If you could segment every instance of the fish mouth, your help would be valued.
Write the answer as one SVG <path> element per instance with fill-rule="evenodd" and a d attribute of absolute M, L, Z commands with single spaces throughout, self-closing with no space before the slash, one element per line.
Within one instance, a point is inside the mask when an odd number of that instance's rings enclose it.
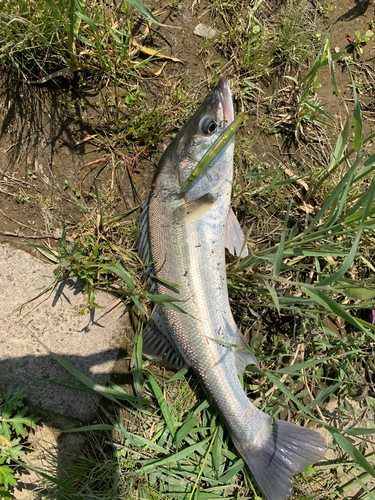
<path fill-rule="evenodd" d="M 220 78 L 218 82 L 218 86 L 221 92 L 223 98 L 222 105 L 223 103 L 223 108 L 225 119 L 227 122 L 227 126 L 233 122 L 234 118 L 234 114 L 232 101 L 229 84 L 227 78 Z"/>

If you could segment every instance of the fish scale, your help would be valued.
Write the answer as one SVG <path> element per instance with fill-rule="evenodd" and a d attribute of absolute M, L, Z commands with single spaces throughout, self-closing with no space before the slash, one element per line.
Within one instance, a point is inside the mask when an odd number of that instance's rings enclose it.
<path fill-rule="evenodd" d="M 178 368 L 186 366 L 192 369 L 212 401 L 222 415 L 235 446 L 246 462 L 268 500 L 284 500 L 293 493 L 292 476 L 324 457 L 325 441 L 318 433 L 290 423 L 274 419 L 254 406 L 245 393 L 239 379 L 247 365 L 257 363 L 249 351 L 250 347 L 237 327 L 231 313 L 226 281 L 225 248 L 243 256 L 247 254 L 241 229 L 230 206 L 233 172 L 234 138 L 227 142 L 205 171 L 189 184 L 185 192 L 182 188 L 190 177 L 196 165 L 223 131 L 221 124 L 233 122 L 233 111 L 228 82 L 221 78 L 217 87 L 209 94 L 196 112 L 166 149 L 157 168 L 148 200 L 144 206 L 138 243 L 140 257 L 146 262 L 150 253 L 156 277 L 179 286 L 167 285 L 159 281 L 155 282 L 156 293 L 172 296 L 185 314 L 157 304 L 154 308 L 150 321 L 143 331 L 144 354 L 158 357 L 166 366 Z M 246 350 L 226 345 L 219 342 L 238 345 Z"/>

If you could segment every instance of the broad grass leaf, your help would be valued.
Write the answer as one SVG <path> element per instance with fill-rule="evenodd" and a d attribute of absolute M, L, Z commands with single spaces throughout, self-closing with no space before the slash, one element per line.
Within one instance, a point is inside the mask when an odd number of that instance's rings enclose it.
<path fill-rule="evenodd" d="M 178 306 L 175 302 L 182 302 L 174 297 L 168 296 L 170 295 L 160 294 L 147 294 L 146 298 L 151 301 L 162 305 L 167 308 L 183 314 L 187 314 L 188 313 Z"/>
<path fill-rule="evenodd" d="M 359 436 L 371 434 L 375 434 L 375 428 L 373 429 L 356 428 L 352 428 L 345 431 L 345 433 L 350 435 L 353 436 Z"/>
<path fill-rule="evenodd" d="M 341 291 L 344 293 L 348 296 L 352 298 L 359 299 L 363 301 L 370 300 L 374 298 L 375 298 L 375 290 L 362 287 L 356 287 L 350 288 L 352 287 L 348 288 L 345 288 Z"/>
<path fill-rule="evenodd" d="M 340 269 L 319 283 L 320 286 L 328 286 L 336 281 L 348 271 L 352 264 L 353 264 L 361 237 L 365 222 L 371 210 L 375 197 L 375 179 L 373 179 L 370 186 L 367 191 L 367 196 L 365 208 L 363 212 L 361 223 L 356 237 L 349 252 L 342 265 Z"/>
<path fill-rule="evenodd" d="M 121 279 L 125 282 L 128 287 L 132 292 L 135 290 L 135 286 L 133 281 L 130 275 L 129 274 L 119 262 L 117 262 L 115 266 L 105 266 L 107 265 L 100 266 L 101 269 L 105 269 L 115 274 Z"/>
<path fill-rule="evenodd" d="M 305 234 L 309 233 L 313 228 L 318 221 L 323 218 L 325 214 L 328 212 L 341 196 L 344 189 L 347 183 L 350 182 L 358 166 L 356 161 L 347 172 L 336 186 L 330 195 L 312 221 L 304 233 Z"/>
<path fill-rule="evenodd" d="M 110 424 L 92 424 L 94 425 L 83 426 L 81 427 L 62 430 L 59 432 L 64 433 L 82 432 L 91 431 L 106 430 L 115 431 L 119 431 L 118 427 L 114 425 Z"/>
<path fill-rule="evenodd" d="M 361 145 L 362 141 L 362 118 L 360 106 L 356 89 L 351 70 L 348 62 L 346 61 L 347 68 L 350 76 L 352 85 L 354 102 L 353 120 L 354 130 L 354 135 L 353 148 L 355 151 L 359 149 Z"/>
<path fill-rule="evenodd" d="M 110 400 L 114 402 L 118 403 L 118 401 L 112 394 L 112 390 L 100 385 L 96 383 L 86 375 L 82 372 L 75 366 L 67 360 L 59 355 L 50 350 L 44 343 L 37 339 L 38 341 L 51 356 L 74 376 L 92 390 L 100 394 Z"/>
<path fill-rule="evenodd" d="M 330 285 L 335 282 L 345 274 L 349 269 L 352 265 L 356 256 L 357 251 L 360 240 L 362 234 L 363 226 L 361 226 L 353 243 L 350 250 L 341 267 L 335 272 L 329 276 L 325 279 L 319 282 L 319 286 L 326 286 Z"/>
<path fill-rule="evenodd" d="M 283 368 L 277 370 L 277 373 L 286 374 L 294 374 L 299 371 L 303 369 L 309 368 L 309 367 L 324 363 L 333 359 L 337 359 L 340 356 L 334 355 L 336 356 L 325 357 L 327 358 L 313 359 L 299 363 Z M 358 349 L 356 350 L 348 351 L 342 354 L 341 356 L 347 356 L 350 354 L 356 354 L 362 351 Z"/>
<path fill-rule="evenodd" d="M 176 428 L 174 424 L 173 418 L 168 405 L 164 398 L 163 394 L 158 384 L 149 372 L 147 378 L 147 379 L 156 398 L 163 415 L 166 424 L 174 440 L 176 436 Z"/>
<path fill-rule="evenodd" d="M 314 415 L 309 414 L 309 412 L 306 407 L 304 407 L 302 403 L 300 401 L 276 376 L 267 370 L 262 370 L 262 374 L 269 378 L 286 396 L 292 400 L 303 413 L 308 414 L 313 418 L 316 418 L 312 416 Z"/>
<path fill-rule="evenodd" d="M 211 436 L 208 437 L 200 442 L 190 446 L 179 452 L 175 454 L 165 458 L 153 460 L 152 463 L 145 465 L 139 469 L 136 473 L 142 475 L 153 470 L 157 467 L 160 467 L 166 465 L 170 465 L 186 458 L 191 457 L 193 453 L 203 447 L 211 440 Z"/>
<path fill-rule="evenodd" d="M 174 382 L 174 381 L 178 380 L 182 380 L 187 372 L 188 372 L 188 368 L 186 367 L 184 367 L 181 369 L 166 381 L 168 383 Z"/>
<path fill-rule="evenodd" d="M 221 482 L 224 483 L 228 481 L 234 477 L 239 471 L 243 469 L 245 463 L 242 459 L 238 459 L 234 465 L 228 469 L 226 473 L 217 479 Z"/>
<path fill-rule="evenodd" d="M 181 442 L 189 433 L 199 422 L 199 418 L 197 416 L 193 416 L 189 415 L 189 416 L 185 421 L 185 422 L 182 426 L 177 432 L 175 436 L 175 440 L 177 447 Z"/>
<path fill-rule="evenodd" d="M 375 154 L 373 154 L 366 160 L 362 167 L 359 171 L 354 177 L 353 180 L 353 184 L 358 182 L 364 178 L 372 173 L 375 167 L 374 168 L 375 162 Z"/>
<path fill-rule="evenodd" d="M 212 461 L 215 472 L 218 477 L 220 472 L 220 467 L 222 456 L 222 444 L 223 446 L 222 437 L 222 426 L 220 426 L 217 434 L 214 441 L 212 449 Z"/>
<path fill-rule="evenodd" d="M 342 386 L 342 382 L 341 381 L 337 383 L 323 389 L 313 401 L 306 406 L 306 410 L 309 411 L 313 408 L 320 405 L 325 399 L 335 392 L 338 388 Z"/>
<path fill-rule="evenodd" d="M 328 311 L 334 315 L 340 317 L 346 321 L 370 336 L 375 341 L 375 335 L 373 334 L 361 324 L 361 322 L 351 315 L 332 299 L 319 290 L 313 289 L 314 288 L 301 287 L 301 289 L 305 294 L 309 296 L 318 304 L 324 307 Z"/>
<path fill-rule="evenodd" d="M 283 257 L 285 242 L 286 233 L 289 216 L 290 211 L 292 202 L 290 202 L 286 213 L 284 222 L 284 226 L 280 242 L 278 247 L 277 250 L 274 261 L 274 266 L 273 277 L 275 277 L 279 275 L 281 268 L 282 261 Z"/>
<path fill-rule="evenodd" d="M 344 451 L 353 459 L 355 463 L 361 467 L 372 476 L 375 478 L 375 470 L 359 450 L 347 439 L 343 435 L 337 431 L 336 431 L 331 428 L 327 428 L 332 435 L 335 440 Z"/>
<path fill-rule="evenodd" d="M 154 24 L 161 25 L 161 24 L 148 8 L 139 0 L 125 0 L 134 7 L 141 13 L 143 17 L 149 21 L 153 22 Z"/>
<path fill-rule="evenodd" d="M 95 424 L 86 426 L 64 430 L 60 432 L 67 433 L 81 432 L 94 431 L 101 431 L 106 430 L 111 431 L 115 431 L 119 433 L 132 444 L 138 448 L 146 447 L 147 449 L 151 449 L 162 454 L 166 454 L 167 450 L 152 441 L 147 439 L 142 436 L 131 433 L 126 431 L 122 425 L 112 424 Z"/>

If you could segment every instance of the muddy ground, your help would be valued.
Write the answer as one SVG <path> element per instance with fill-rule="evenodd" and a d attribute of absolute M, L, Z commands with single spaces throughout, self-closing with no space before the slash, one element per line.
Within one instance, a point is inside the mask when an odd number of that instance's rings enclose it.
<path fill-rule="evenodd" d="M 90 206 L 95 203 L 95 185 L 104 193 L 117 188 L 115 213 L 129 212 L 143 202 L 147 194 L 154 171 L 163 150 L 180 125 L 171 123 L 170 131 L 154 147 L 138 157 L 139 145 L 116 144 L 116 148 L 123 152 L 123 161 L 116 165 L 112 150 L 96 136 L 97 129 L 105 120 L 105 83 L 100 93 L 88 75 L 86 87 L 79 84 L 87 75 L 76 73 L 33 85 L 27 85 L 9 78 L 5 70 L 1 72 L 0 111 L 0 243 L 7 242 L 19 248 L 22 241 L 37 243 L 48 241 L 53 246 L 60 240 L 65 223 L 68 236 L 73 238 L 83 214 L 79 204 Z M 195 27 L 200 23 L 213 27 L 209 1 L 202 0 L 177 3 L 171 9 L 171 2 L 147 1 L 150 10 L 161 11 L 159 18 L 164 24 L 173 26 L 178 29 L 155 28 L 159 33 L 158 44 L 167 46 L 167 54 L 183 62 L 168 62 L 158 78 L 139 80 L 139 90 L 146 93 L 146 105 L 151 108 L 162 98 L 166 99 L 173 86 L 183 88 L 187 80 L 191 81 L 189 90 L 192 100 L 200 101 L 207 91 L 218 60 L 222 65 L 221 76 L 231 75 L 231 84 L 235 85 L 234 62 L 226 60 L 213 41 L 206 47 L 202 38 L 194 34 Z M 353 54 L 353 67 L 365 63 L 361 76 L 363 85 L 359 92 L 367 133 L 373 131 L 375 122 L 375 109 L 373 102 L 375 43 L 374 38 L 364 46 L 364 54 L 360 59 L 351 47 L 347 36 L 354 38 L 354 31 L 366 32 L 375 16 L 373 2 L 345 0 L 330 2 L 329 18 L 321 21 L 332 32 L 331 45 L 332 53 L 348 48 Z M 253 154 L 269 163 L 273 159 L 283 164 L 286 158 L 297 158 L 314 169 L 314 156 L 305 140 L 298 145 L 284 140 L 282 134 L 271 135 L 260 126 L 262 119 L 260 110 L 265 102 L 285 86 L 285 80 L 276 78 L 263 86 L 264 95 L 248 111 L 250 118 L 242 134 L 253 139 Z M 345 117 L 332 88 L 328 68 L 319 73 L 320 88 L 318 92 L 320 100 L 327 103 L 325 110 L 343 124 Z M 340 64 L 336 64 L 336 79 L 350 110 L 353 101 L 348 72 Z M 318 143 L 322 155 L 327 154 L 336 141 L 338 130 L 333 126 L 331 136 L 320 137 Z M 270 0 L 268 4 L 270 16 L 275 16 L 283 2 Z M 44 415 L 44 422 L 56 427 L 56 419 Z M 219 19 L 214 29 L 225 30 L 225 24 Z M 115 371 L 128 370 L 128 365 L 118 365 Z M 40 258 L 40 254 L 34 249 L 22 247 Z M 126 165 L 126 160 L 132 166 L 133 178 Z M 136 218 L 139 212 L 134 211 L 127 219 Z M 234 106 L 239 110 L 242 103 L 237 99 Z M 255 234 L 249 237 L 256 239 L 260 236 Z M 252 221 L 246 221 L 249 228 Z"/>

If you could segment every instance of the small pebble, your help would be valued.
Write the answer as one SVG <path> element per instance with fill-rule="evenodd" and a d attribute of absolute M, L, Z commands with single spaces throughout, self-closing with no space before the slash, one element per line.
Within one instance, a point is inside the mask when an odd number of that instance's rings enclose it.
<path fill-rule="evenodd" d="M 207 39 L 210 39 L 216 36 L 217 32 L 217 30 L 200 23 L 194 29 L 194 34 Z"/>

